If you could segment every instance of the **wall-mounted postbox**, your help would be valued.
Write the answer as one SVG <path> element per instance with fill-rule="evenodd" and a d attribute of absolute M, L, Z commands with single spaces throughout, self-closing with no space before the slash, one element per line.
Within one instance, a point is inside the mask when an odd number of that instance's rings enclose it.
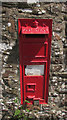
<path fill-rule="evenodd" d="M 50 58 L 51 41 L 52 31 L 52 19 L 18 19 L 18 27 L 19 41 L 19 45 L 20 67 L 20 78 L 21 94 L 21 104 L 23 104 L 23 101 L 26 100 L 30 101 L 33 104 L 39 103 L 40 104 L 44 104 L 48 102 L 48 92 L 49 78 L 49 74 Z"/>

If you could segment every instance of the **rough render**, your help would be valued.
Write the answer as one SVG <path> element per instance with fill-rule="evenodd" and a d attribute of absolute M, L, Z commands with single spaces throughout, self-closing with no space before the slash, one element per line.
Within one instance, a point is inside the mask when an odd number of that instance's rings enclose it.
<path fill-rule="evenodd" d="M 9 119 L 12 114 L 11 107 L 13 101 L 17 96 L 20 101 L 20 87 L 19 68 L 19 41 L 17 35 L 17 19 L 20 18 L 52 18 L 53 20 L 53 26 L 51 52 L 51 62 L 50 71 L 49 90 L 49 99 L 48 104 L 47 106 L 43 105 L 41 108 L 41 113 L 36 114 L 38 115 L 33 115 L 36 116 L 34 117 L 40 119 L 40 117 L 44 117 L 42 118 L 44 119 L 48 118 L 50 120 L 52 115 L 54 120 L 66 120 L 66 112 L 65 105 L 66 101 L 65 99 L 65 95 L 67 91 L 65 89 L 65 85 L 67 78 L 67 3 L 45 3 L 47 2 L 33 4 L 21 3 L 17 2 L 11 3 L 7 2 L 3 2 L 2 5 L 2 41 L 0 44 L 0 57 L 2 57 L 2 69 L 1 73 L 2 79 L 1 77 L 2 91 L 1 101 L 2 109 L 2 120 L 6 120 Z M 38 116 L 39 114 L 39 118 Z"/>

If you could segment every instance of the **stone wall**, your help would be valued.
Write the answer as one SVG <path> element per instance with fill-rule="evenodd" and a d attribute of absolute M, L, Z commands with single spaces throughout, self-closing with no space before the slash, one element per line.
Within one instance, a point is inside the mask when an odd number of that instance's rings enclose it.
<path fill-rule="evenodd" d="M 57 119 L 64 120 L 66 119 L 66 115 L 65 105 L 66 101 L 65 98 L 65 94 L 67 91 L 65 91 L 65 85 L 67 78 L 67 37 L 67 3 L 45 3 L 47 2 L 33 4 L 21 3 L 22 2 L 12 3 L 6 2 L 5 4 L 3 1 L 2 6 L 2 41 L 0 44 L 1 51 L 2 55 L 2 72 L 1 70 L 2 78 L 2 82 L 1 80 L 2 86 L 2 99 L 3 101 L 1 102 L 2 106 L 2 111 L 3 115 L 2 120 L 8 120 L 12 114 L 11 106 L 16 97 L 20 100 L 20 86 L 19 67 L 19 41 L 17 35 L 17 19 L 20 18 L 43 18 L 47 19 L 52 18 L 53 20 L 53 33 L 52 37 L 51 54 L 51 60 L 50 73 L 49 88 L 49 92 L 48 105 L 47 106 L 43 105 L 42 105 L 41 110 L 42 111 L 33 116 L 39 119 L 42 117 L 44 118 L 42 119 L 48 119 L 46 118 L 53 120 L 51 119 L 59 120 Z"/>

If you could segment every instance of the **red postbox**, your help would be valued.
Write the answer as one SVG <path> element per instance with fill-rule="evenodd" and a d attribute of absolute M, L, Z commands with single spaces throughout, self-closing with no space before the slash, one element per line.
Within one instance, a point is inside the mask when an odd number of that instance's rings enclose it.
<path fill-rule="evenodd" d="M 48 93 L 49 79 L 49 75 L 50 59 L 50 53 L 51 45 L 52 29 L 52 19 L 18 19 L 18 26 L 19 42 L 19 48 L 20 64 L 20 79 L 21 95 L 21 104 L 23 104 L 23 101 L 27 100 L 31 102 L 33 105 L 33 103 L 46 104 L 48 101 Z"/>

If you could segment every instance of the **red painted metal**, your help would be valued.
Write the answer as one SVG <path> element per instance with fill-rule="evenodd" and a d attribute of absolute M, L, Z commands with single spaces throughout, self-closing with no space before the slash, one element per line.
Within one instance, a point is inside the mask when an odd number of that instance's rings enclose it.
<path fill-rule="evenodd" d="M 52 31 L 52 19 L 18 19 L 18 27 L 19 43 L 19 51 L 20 55 L 19 53 L 20 61 L 20 79 L 21 95 L 21 104 L 23 104 L 23 101 L 27 99 L 28 100 L 33 104 L 35 100 L 38 100 L 40 104 L 46 104 L 48 101 L 48 92 L 49 80 L 49 76 L 50 60 L 51 43 Z M 28 65 L 44 65 L 44 75 L 34 75 L 26 76 L 25 73 L 25 66 Z"/>

